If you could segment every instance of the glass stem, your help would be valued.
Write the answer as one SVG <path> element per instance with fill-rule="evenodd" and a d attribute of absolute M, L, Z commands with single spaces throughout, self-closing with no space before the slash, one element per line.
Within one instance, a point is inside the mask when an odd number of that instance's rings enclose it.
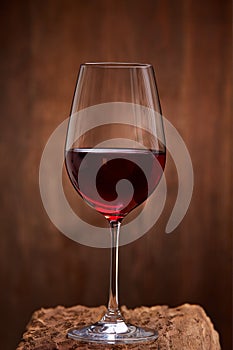
<path fill-rule="evenodd" d="M 122 333 L 127 332 L 128 328 L 123 318 L 119 309 L 118 298 L 118 262 L 119 240 L 119 236 L 120 230 L 121 220 L 117 220 L 115 221 L 110 221 L 111 243 L 111 256 L 110 277 L 109 300 L 108 305 L 108 309 L 106 313 L 101 320 L 101 323 L 108 324 L 107 328 L 109 332 Z"/>
<path fill-rule="evenodd" d="M 119 237 L 121 222 L 121 220 L 114 221 L 110 221 L 111 245 L 111 256 L 110 277 L 109 300 L 108 305 L 108 309 L 106 313 L 102 318 L 98 324 L 104 327 L 104 332 L 111 334 L 119 334 L 128 332 L 128 327 L 119 309 L 118 298 L 118 261 L 119 241 Z"/>
<path fill-rule="evenodd" d="M 118 293 L 118 263 L 119 241 L 119 237 L 121 221 L 110 221 L 111 241 L 111 256 L 110 277 L 110 285 L 109 294 L 108 311 L 109 313 L 117 315 L 119 314 Z"/>

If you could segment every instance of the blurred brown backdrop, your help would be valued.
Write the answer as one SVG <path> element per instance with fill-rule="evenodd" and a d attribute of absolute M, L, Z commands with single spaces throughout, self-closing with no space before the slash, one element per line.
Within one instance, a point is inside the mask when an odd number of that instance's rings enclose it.
<path fill-rule="evenodd" d="M 202 304 L 220 333 L 223 349 L 231 349 L 231 199 L 230 195 L 231 139 L 230 99 L 231 95 L 231 1 L 213 0 L 202 1 L 180 0 L 117 0 L 67 0 L 29 1 L 1 1 L 1 82 L 1 104 L 0 135 L 1 171 L 0 175 L 1 203 L 0 267 L 1 279 L 1 322 L 0 327 L 1 349 L 14 349 L 33 310 L 58 304 L 69 305 L 77 304 L 96 305 L 107 303 L 109 251 L 79 245 L 60 234 L 47 217 L 40 198 L 38 182 L 38 172 L 41 153 L 50 134 L 68 115 L 79 64 L 86 61 L 118 61 L 149 62 L 155 66 L 164 115 L 176 126 L 188 146 L 194 166 L 195 182 L 193 197 L 188 213 L 178 228 L 170 236 L 164 233 L 165 227 L 176 198 L 177 182 L 175 167 L 170 157 L 166 168 L 169 196 L 163 213 L 156 225 L 148 234 L 132 244 L 121 248 L 120 259 L 120 302 L 130 307 L 141 305 L 166 304 L 173 306 L 186 302 Z"/>

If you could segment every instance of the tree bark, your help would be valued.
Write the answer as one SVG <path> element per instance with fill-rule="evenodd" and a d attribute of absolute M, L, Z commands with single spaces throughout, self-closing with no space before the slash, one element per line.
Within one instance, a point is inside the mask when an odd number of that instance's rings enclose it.
<path fill-rule="evenodd" d="M 127 322 L 156 329 L 159 333 L 159 338 L 151 343 L 142 343 L 138 345 L 105 345 L 85 343 L 72 340 L 65 337 L 68 329 L 73 327 L 85 325 L 96 322 L 105 313 L 105 306 L 90 308 L 83 306 L 76 306 L 69 308 L 59 306 L 55 308 L 43 309 L 34 312 L 21 341 L 16 350 L 53 350 L 57 349 L 61 350 L 90 349 L 102 350 L 119 349 L 126 349 L 185 350 L 220 350 L 219 336 L 211 321 L 200 306 L 185 304 L 175 308 L 170 308 L 166 306 L 140 307 L 132 310 L 122 307 L 122 312 Z"/>

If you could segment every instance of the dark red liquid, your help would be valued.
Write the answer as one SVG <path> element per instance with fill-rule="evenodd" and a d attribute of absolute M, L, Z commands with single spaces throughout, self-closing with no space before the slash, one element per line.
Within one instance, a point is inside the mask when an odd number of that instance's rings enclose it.
<path fill-rule="evenodd" d="M 66 167 L 70 178 L 73 185 L 82 198 L 99 212 L 109 219 L 114 220 L 122 218 L 132 210 L 146 200 L 149 195 L 154 191 L 160 180 L 164 170 L 166 153 L 152 150 L 138 149 L 80 149 L 76 148 L 69 150 L 66 154 Z M 124 179 L 128 180 L 131 183 L 131 187 L 128 182 L 119 182 Z"/>

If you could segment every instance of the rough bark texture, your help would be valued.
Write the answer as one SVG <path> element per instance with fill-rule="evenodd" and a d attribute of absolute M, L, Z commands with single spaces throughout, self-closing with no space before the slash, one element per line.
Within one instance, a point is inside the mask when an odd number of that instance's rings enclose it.
<path fill-rule="evenodd" d="M 89 324 L 98 320 L 105 313 L 105 307 L 90 308 L 82 306 L 76 306 L 69 308 L 65 308 L 61 306 L 54 308 L 38 310 L 33 314 L 17 350 L 53 350 L 57 349 L 61 350 L 90 349 L 150 349 L 163 350 L 167 349 L 182 350 L 220 350 L 220 346 L 218 333 L 214 329 L 213 325 L 201 307 L 197 305 L 185 304 L 179 307 L 171 308 L 165 306 L 143 307 L 137 308 L 129 311 L 126 307 L 122 307 L 122 313 L 128 322 L 139 325 L 157 329 L 159 333 L 159 337 L 155 342 L 136 345 L 109 345 L 91 344 L 83 343 L 72 340 L 66 338 L 66 333 L 69 328 Z"/>

